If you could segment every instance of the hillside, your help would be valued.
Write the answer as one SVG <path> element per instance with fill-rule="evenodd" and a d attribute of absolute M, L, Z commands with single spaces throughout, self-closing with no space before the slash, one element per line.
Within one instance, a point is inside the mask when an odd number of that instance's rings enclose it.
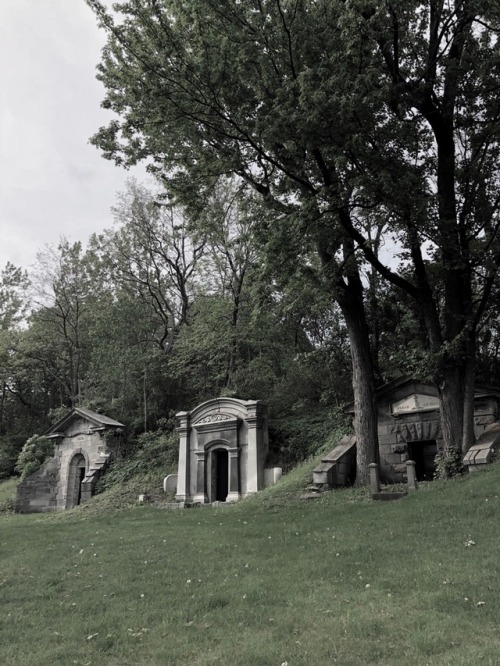
<path fill-rule="evenodd" d="M 83 508 L 59 515 L 1 515 L 2 535 L 1 585 L 3 601 L 1 663 L 22 666 L 57 664 L 144 666 L 270 665 L 307 666 L 311 664 L 497 664 L 500 647 L 497 618 L 500 611 L 498 588 L 498 526 L 500 467 L 497 463 L 484 472 L 445 482 L 434 482 L 396 503 L 373 503 L 363 490 L 351 489 L 329 493 L 315 501 L 305 502 L 297 499 L 309 470 L 303 464 L 276 486 L 234 506 L 174 511 L 138 506 L 121 511 L 103 511 L 91 518 Z"/>

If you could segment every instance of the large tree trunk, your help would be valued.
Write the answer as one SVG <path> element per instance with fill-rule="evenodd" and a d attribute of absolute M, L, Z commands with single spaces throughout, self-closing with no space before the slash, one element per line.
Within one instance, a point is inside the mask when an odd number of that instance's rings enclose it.
<path fill-rule="evenodd" d="M 321 242 L 317 243 L 318 256 L 333 288 L 335 299 L 339 306 L 344 317 L 349 338 L 352 364 L 352 378 L 354 398 L 354 427 L 356 439 L 357 460 L 356 483 L 360 485 L 369 484 L 369 464 L 379 461 L 377 407 L 375 389 L 374 372 L 370 339 L 363 296 L 364 292 L 354 249 L 354 242 L 346 236 L 341 242 L 344 260 L 341 266 L 337 261 L 333 252 L 325 249 Z"/>
<path fill-rule="evenodd" d="M 458 472 L 461 468 L 461 462 L 463 455 L 474 442 L 474 380 L 475 354 L 473 335 L 464 345 L 463 353 L 457 354 L 443 362 L 437 373 L 437 382 L 441 407 L 442 434 L 443 438 L 445 462 L 443 471 L 446 477 Z"/>
<path fill-rule="evenodd" d="M 463 431 L 465 388 L 463 378 L 463 371 L 461 367 L 455 364 L 451 364 L 441 369 L 439 374 L 438 387 L 440 403 L 441 422 L 445 461 L 444 473 L 446 477 L 453 473 L 453 466 L 458 460 L 461 450 Z"/>
<path fill-rule="evenodd" d="M 475 441 L 474 424 L 474 411 L 475 379 L 476 341 L 475 336 L 471 336 L 468 345 L 468 351 L 466 360 L 465 375 L 464 400 L 463 407 L 463 430 L 461 446 L 462 454 L 465 454 Z"/>
<path fill-rule="evenodd" d="M 339 303 L 346 322 L 349 337 L 352 366 L 352 378 L 354 398 L 354 427 L 357 445 L 357 469 L 356 482 L 361 485 L 369 483 L 369 464 L 379 461 L 377 411 L 373 367 L 367 327 L 363 307 L 359 308 L 353 299 L 350 303 L 348 298 L 340 298 Z"/>
<path fill-rule="evenodd" d="M 344 257 L 351 257 L 344 267 L 346 278 L 339 278 L 337 285 L 337 301 L 344 317 L 349 337 L 352 366 L 352 376 L 354 399 L 354 428 L 356 437 L 357 465 L 356 484 L 363 485 L 369 483 L 369 464 L 379 461 L 377 407 L 372 356 L 369 333 L 363 297 L 363 287 L 353 252 L 353 244 L 347 240 L 344 246 Z"/>

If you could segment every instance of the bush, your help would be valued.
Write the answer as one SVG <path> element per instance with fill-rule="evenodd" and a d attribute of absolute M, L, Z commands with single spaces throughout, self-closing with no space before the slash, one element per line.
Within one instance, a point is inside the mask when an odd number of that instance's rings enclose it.
<path fill-rule="evenodd" d="M 338 435 L 347 433 L 349 429 L 346 417 L 340 410 L 322 407 L 318 407 L 314 410 L 309 407 L 302 412 L 286 418 L 272 420 L 269 427 L 270 447 L 270 457 L 268 464 L 279 464 L 283 467 L 284 471 L 288 471 L 300 462 L 306 459 L 328 444 L 331 439 L 332 449 L 338 439 Z"/>
<path fill-rule="evenodd" d="M 19 455 L 15 469 L 21 476 L 21 481 L 38 470 L 46 459 L 53 455 L 55 446 L 55 441 L 46 437 L 35 434 L 26 441 Z"/>
<path fill-rule="evenodd" d="M 462 461 L 462 452 L 459 450 L 448 453 L 443 452 L 437 454 L 435 457 L 435 463 L 436 469 L 435 474 L 435 478 L 440 479 L 446 479 L 464 473 L 464 467 Z"/>
<path fill-rule="evenodd" d="M 25 439 L 24 437 L 21 438 L 17 435 L 7 435 L 0 438 L 0 480 L 9 478 L 15 474 L 15 469 L 17 461 Z"/>
<path fill-rule="evenodd" d="M 164 471 L 165 475 L 172 472 L 176 472 L 177 466 L 179 439 L 177 434 L 162 429 L 157 431 L 144 433 L 139 435 L 134 452 L 128 457 L 114 460 L 109 470 L 98 483 L 98 491 L 102 491 L 116 484 L 124 483 L 139 474 L 144 474 L 160 470 Z"/>

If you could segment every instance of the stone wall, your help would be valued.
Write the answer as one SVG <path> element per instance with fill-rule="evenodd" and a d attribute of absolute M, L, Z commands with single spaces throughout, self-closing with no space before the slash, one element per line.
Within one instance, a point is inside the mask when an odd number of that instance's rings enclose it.
<path fill-rule="evenodd" d="M 57 511 L 57 496 L 59 477 L 59 461 L 58 457 L 54 456 L 43 463 L 40 469 L 28 477 L 17 486 L 16 511 L 20 513 L 33 513 Z"/>

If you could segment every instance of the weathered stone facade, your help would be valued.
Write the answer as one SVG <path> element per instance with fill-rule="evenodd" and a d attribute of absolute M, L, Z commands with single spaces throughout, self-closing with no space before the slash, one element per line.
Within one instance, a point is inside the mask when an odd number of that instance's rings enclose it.
<path fill-rule="evenodd" d="M 265 488 L 266 482 L 273 482 L 280 476 L 277 471 L 272 472 L 265 469 L 269 450 L 267 412 L 266 406 L 261 401 L 246 401 L 230 398 L 218 398 L 204 403 L 192 411 L 177 413 L 180 441 L 176 499 L 183 502 L 210 503 L 220 501 L 231 502 Z"/>
<path fill-rule="evenodd" d="M 54 456 L 43 463 L 40 469 L 20 483 L 17 488 L 16 510 L 21 513 L 43 512 L 62 510 L 74 507 L 90 498 L 94 493 L 95 486 L 101 472 L 108 462 L 109 458 L 106 442 L 106 433 L 125 427 L 120 423 L 104 415 L 76 407 L 44 434 L 56 441 Z"/>
<path fill-rule="evenodd" d="M 406 461 L 410 459 L 415 460 L 418 480 L 432 479 L 435 469 L 435 455 L 443 449 L 442 434 L 437 390 L 433 385 L 419 382 L 408 378 L 402 378 L 382 386 L 377 392 L 379 449 L 380 455 L 380 479 L 385 482 L 397 482 L 406 481 Z M 491 388 L 477 386 L 475 393 L 475 437 L 477 441 L 487 427 L 498 419 L 500 412 L 500 393 Z M 349 405 L 345 410 L 353 413 L 353 406 Z"/>

